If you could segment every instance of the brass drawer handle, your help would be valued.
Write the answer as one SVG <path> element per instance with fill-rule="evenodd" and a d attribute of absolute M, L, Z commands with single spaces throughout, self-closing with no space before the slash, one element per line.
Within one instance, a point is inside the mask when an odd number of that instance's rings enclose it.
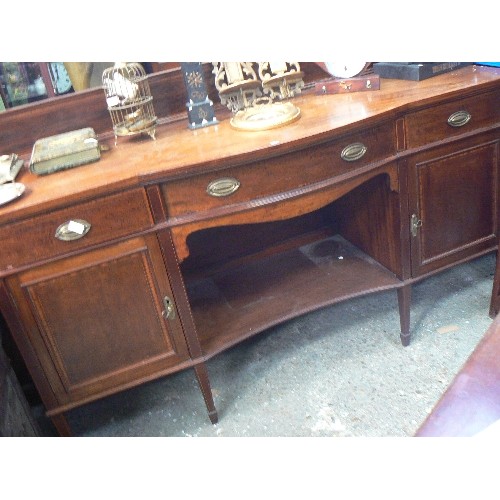
<path fill-rule="evenodd" d="M 367 147 L 362 143 L 353 143 L 347 146 L 342 150 L 341 154 L 341 158 L 346 161 L 352 162 L 358 160 L 364 156 L 367 151 Z"/>
<path fill-rule="evenodd" d="M 471 114 L 468 112 L 464 110 L 460 110 L 453 113 L 449 116 L 448 120 L 448 124 L 453 127 L 459 127 L 463 126 L 469 122 L 471 118 Z"/>
<path fill-rule="evenodd" d="M 240 187 L 240 183 L 237 179 L 233 178 L 220 178 L 209 183 L 206 190 L 210 196 L 219 197 L 223 197 L 228 196 L 234 193 Z"/>
<path fill-rule="evenodd" d="M 80 219 L 73 219 L 62 224 L 56 229 L 55 236 L 58 239 L 62 241 L 71 241 L 79 239 L 89 232 L 91 225 L 90 223 L 84 220 Z"/>

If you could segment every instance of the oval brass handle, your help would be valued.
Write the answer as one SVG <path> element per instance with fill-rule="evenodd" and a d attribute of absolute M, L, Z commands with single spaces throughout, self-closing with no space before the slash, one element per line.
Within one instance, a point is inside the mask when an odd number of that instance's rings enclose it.
<path fill-rule="evenodd" d="M 347 146 L 342 150 L 341 154 L 341 158 L 346 161 L 352 162 L 358 160 L 364 156 L 367 151 L 367 147 L 362 143 L 353 143 Z"/>
<path fill-rule="evenodd" d="M 58 239 L 62 241 L 70 241 L 79 239 L 89 232 L 91 225 L 90 223 L 82 219 L 72 219 L 62 224 L 56 229 L 55 236 Z"/>
<path fill-rule="evenodd" d="M 237 179 L 228 177 L 226 178 L 221 178 L 213 181 L 208 184 L 206 191 L 210 196 L 219 197 L 223 197 L 228 196 L 234 193 L 240 187 L 240 183 Z"/>
<path fill-rule="evenodd" d="M 453 127 L 459 127 L 463 126 L 469 122 L 471 118 L 471 114 L 468 112 L 464 110 L 460 110 L 451 114 L 448 119 L 448 124 Z"/>

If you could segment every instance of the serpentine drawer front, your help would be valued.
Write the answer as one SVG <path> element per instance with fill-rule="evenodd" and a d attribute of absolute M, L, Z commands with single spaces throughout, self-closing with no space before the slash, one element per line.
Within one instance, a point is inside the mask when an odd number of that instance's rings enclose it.
<path fill-rule="evenodd" d="M 129 235 L 133 232 L 150 227 L 153 223 L 145 192 L 140 187 L 132 190 L 78 204 L 5 226 L 0 228 L 2 237 L 2 252 L 0 252 L 0 270 L 6 271 L 44 259 L 59 256 L 116 238 Z"/>
<path fill-rule="evenodd" d="M 409 114 L 405 118 L 405 128 L 407 147 L 412 148 L 427 145 L 431 142 L 437 141 L 462 134 L 466 132 L 471 132 L 482 127 L 490 126 L 500 121 L 500 93 L 499 91 L 479 97 L 475 96 L 443 104 Z"/>
<path fill-rule="evenodd" d="M 274 158 L 179 180 L 175 180 L 164 184 L 162 188 L 170 218 L 203 211 L 207 211 L 228 205 L 249 202 L 256 199 L 288 191 L 341 175 L 354 173 L 373 162 L 381 160 L 395 154 L 395 135 L 393 123 L 386 122 L 364 131 L 346 136 L 341 139 L 321 144 Z"/>

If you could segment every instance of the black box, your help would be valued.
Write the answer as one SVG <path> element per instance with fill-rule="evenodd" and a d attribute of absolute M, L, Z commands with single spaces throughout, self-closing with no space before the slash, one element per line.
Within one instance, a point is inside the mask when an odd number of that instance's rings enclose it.
<path fill-rule="evenodd" d="M 387 78 L 418 81 L 422 80 L 458 69 L 473 64 L 470 62 L 415 62 L 377 62 L 373 64 L 373 71 L 381 77 Z"/>

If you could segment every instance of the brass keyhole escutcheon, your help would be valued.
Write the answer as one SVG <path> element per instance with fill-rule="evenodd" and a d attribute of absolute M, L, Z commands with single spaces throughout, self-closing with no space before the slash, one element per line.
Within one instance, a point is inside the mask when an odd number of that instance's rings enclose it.
<path fill-rule="evenodd" d="M 171 320 L 175 319 L 175 309 L 173 301 L 167 296 L 163 297 L 164 311 L 162 312 L 163 318 Z"/>
<path fill-rule="evenodd" d="M 422 225 L 422 220 L 420 220 L 416 214 L 412 214 L 411 219 L 411 233 L 413 237 L 416 237 L 418 232 L 418 227 L 419 229 Z"/>

